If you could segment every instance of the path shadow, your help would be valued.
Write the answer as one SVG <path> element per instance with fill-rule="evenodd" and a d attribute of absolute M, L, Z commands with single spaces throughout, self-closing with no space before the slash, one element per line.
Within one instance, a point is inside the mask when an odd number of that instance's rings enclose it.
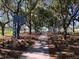
<path fill-rule="evenodd" d="M 48 49 L 46 48 L 41 48 L 43 47 L 38 48 L 34 48 L 30 47 L 31 48 L 27 48 L 27 52 L 33 53 L 34 52 L 42 53 L 49 54 Z"/>
<path fill-rule="evenodd" d="M 21 57 L 22 51 L 11 50 L 7 49 L 1 49 L 0 52 L 0 59 L 17 59 L 20 55 Z"/>
<path fill-rule="evenodd" d="M 46 42 L 47 41 L 41 41 L 43 42 L 39 41 L 35 41 L 38 43 L 34 46 L 36 47 L 31 47 L 27 48 L 26 52 L 30 52 L 31 53 L 35 52 L 40 53 L 49 54 L 49 50 L 48 45 Z"/>
<path fill-rule="evenodd" d="M 21 56 L 17 59 L 27 59 L 27 56 Z"/>

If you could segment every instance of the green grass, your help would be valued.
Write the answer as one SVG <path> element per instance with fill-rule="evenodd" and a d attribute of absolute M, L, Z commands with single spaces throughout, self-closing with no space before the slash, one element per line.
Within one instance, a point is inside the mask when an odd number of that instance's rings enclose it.
<path fill-rule="evenodd" d="M 13 28 L 8 27 L 10 28 L 5 28 L 5 34 L 8 35 L 12 35 L 13 30 L 11 29 Z M 2 31 L 0 27 L 0 36 Z"/>

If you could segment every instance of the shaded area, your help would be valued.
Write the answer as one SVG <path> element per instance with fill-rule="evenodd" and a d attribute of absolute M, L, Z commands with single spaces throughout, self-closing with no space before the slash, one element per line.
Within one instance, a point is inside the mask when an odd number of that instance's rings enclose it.
<path fill-rule="evenodd" d="M 30 53 L 37 52 L 42 53 L 49 54 L 48 49 L 48 45 L 42 43 L 37 41 L 38 43 L 39 44 L 35 43 L 37 44 L 33 47 L 31 47 L 27 48 L 27 52 L 32 52 Z"/>
<path fill-rule="evenodd" d="M 49 39 L 49 50 L 50 56 L 56 56 L 57 58 L 58 59 L 79 59 L 79 38 L 74 38 L 70 36 L 68 36 L 67 40 L 65 40 L 62 38 L 58 36 L 51 36 Z"/>
<path fill-rule="evenodd" d="M 0 49 L 0 59 L 17 59 L 22 53 L 22 51 L 11 50 L 7 49 Z"/>

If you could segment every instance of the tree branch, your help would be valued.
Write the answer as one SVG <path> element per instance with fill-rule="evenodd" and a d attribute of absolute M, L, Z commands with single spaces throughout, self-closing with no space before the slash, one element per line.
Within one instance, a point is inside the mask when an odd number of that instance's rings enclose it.
<path fill-rule="evenodd" d="M 71 21 L 76 15 L 79 10 L 79 7 L 78 9 L 74 14 L 69 21 L 69 24 L 68 22 L 67 27 L 69 26 Z"/>
<path fill-rule="evenodd" d="M 21 1 L 23 0 L 18 0 L 20 1 L 16 4 L 18 4 L 17 7 L 16 13 L 18 13 L 20 9 Z"/>
<path fill-rule="evenodd" d="M 9 10 L 14 13 L 14 11 L 8 7 L 6 3 L 2 0 L 1 0 L 5 7 Z"/>
<path fill-rule="evenodd" d="M 5 25 L 10 22 L 10 20 L 8 12 L 7 11 L 7 15 L 8 21 L 3 24 Z"/>

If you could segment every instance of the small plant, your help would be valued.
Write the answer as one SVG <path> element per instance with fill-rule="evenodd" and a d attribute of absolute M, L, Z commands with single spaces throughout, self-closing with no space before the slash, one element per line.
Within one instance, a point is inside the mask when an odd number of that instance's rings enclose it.
<path fill-rule="evenodd" d="M 30 40 L 26 41 L 29 45 L 30 46 L 31 46 L 35 43 L 33 42 L 35 41 Z"/>

